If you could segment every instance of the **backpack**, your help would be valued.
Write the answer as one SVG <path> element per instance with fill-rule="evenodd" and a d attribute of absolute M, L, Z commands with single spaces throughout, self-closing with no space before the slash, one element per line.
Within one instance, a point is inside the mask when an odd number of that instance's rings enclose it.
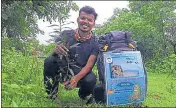
<path fill-rule="evenodd" d="M 104 69 L 103 65 L 104 61 L 103 56 L 103 52 L 112 51 L 110 52 L 116 53 L 114 52 L 129 51 L 134 51 L 136 50 L 136 46 L 137 46 L 135 41 L 132 40 L 132 34 L 129 32 L 115 31 L 111 31 L 113 32 L 106 33 L 103 37 L 102 35 L 99 39 L 99 51 L 100 51 L 98 56 L 97 59 L 97 67 L 99 75 L 99 78 L 100 82 L 104 83 Z"/>
<path fill-rule="evenodd" d="M 105 71 L 104 63 L 103 52 L 107 52 L 118 53 L 122 51 L 136 51 L 136 46 L 137 48 L 136 42 L 132 40 L 132 34 L 129 32 L 116 31 L 112 31 L 108 33 L 100 37 L 99 38 L 99 42 L 98 40 L 99 46 L 99 54 L 97 58 L 97 66 L 99 81 L 100 83 L 95 85 L 94 89 L 94 93 L 93 91 L 94 98 L 96 102 L 96 103 L 103 103 L 103 105 L 106 101 L 105 85 L 105 81 L 104 77 Z"/>

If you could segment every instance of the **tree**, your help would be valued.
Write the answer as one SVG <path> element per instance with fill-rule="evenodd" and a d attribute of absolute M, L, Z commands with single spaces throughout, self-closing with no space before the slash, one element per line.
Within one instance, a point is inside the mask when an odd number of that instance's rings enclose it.
<path fill-rule="evenodd" d="M 117 8 L 114 10 L 114 14 L 108 19 L 109 20 L 96 29 L 97 33 L 100 35 L 115 30 L 132 32 L 133 36 L 133 39 L 138 42 L 138 47 L 143 55 L 144 55 L 144 58 L 148 59 L 152 57 L 157 57 L 166 56 L 170 53 L 173 53 L 169 50 L 173 49 L 171 47 L 173 46 L 175 51 L 175 15 L 174 11 L 176 8 L 176 2 L 174 1 L 130 1 L 129 5 L 130 9 L 129 10 L 125 9 L 122 10 Z"/>
<path fill-rule="evenodd" d="M 174 50 L 173 50 L 176 55 L 176 14 L 175 14 L 171 17 L 170 17 L 166 20 L 167 22 L 164 29 L 165 30 L 165 34 L 167 41 L 169 41 L 173 47 Z"/>
<path fill-rule="evenodd" d="M 141 52 L 145 59 L 146 60 L 152 57 L 155 53 L 155 49 L 157 49 L 157 47 L 152 47 L 156 45 L 157 46 L 155 42 L 157 41 L 157 32 L 155 28 L 156 27 L 154 27 L 148 23 L 142 18 L 140 16 L 138 13 L 134 13 L 129 11 L 130 12 L 125 12 L 121 11 L 119 17 L 116 18 L 109 23 L 105 25 L 97 30 L 98 31 L 102 33 L 105 33 L 116 30 L 121 31 L 126 31 L 131 32 L 134 40 L 137 41 L 138 45 L 138 48 Z"/>
<path fill-rule="evenodd" d="M 74 22 L 67 22 L 62 19 L 64 18 L 59 19 L 59 20 L 58 24 L 52 24 L 49 26 L 47 26 L 53 28 L 53 31 L 49 33 L 49 36 L 53 37 L 47 41 L 45 42 L 51 43 L 55 41 L 60 35 L 63 30 L 66 29 L 73 29 L 69 27 L 67 27 L 67 25 L 72 23 L 75 24 Z"/>
<path fill-rule="evenodd" d="M 13 0 L 7 1 L 3 0 L 2 3 L 2 16 L 1 14 L 2 27 L 1 29 L 2 33 L 8 35 L 6 36 L 10 38 L 12 37 L 17 38 L 23 40 L 27 40 L 25 39 L 36 37 L 36 34 L 41 33 L 43 34 L 44 32 L 39 29 L 37 23 L 37 19 L 44 19 L 44 21 L 48 21 L 50 22 L 58 20 L 58 22 L 61 18 L 64 20 L 68 18 L 70 10 L 74 10 L 74 11 L 78 10 L 78 6 L 74 2 L 70 1 L 44 1 L 46 0 L 40 1 L 36 0 L 18 1 L 11 1 Z"/>
<path fill-rule="evenodd" d="M 157 29 L 160 43 L 157 44 L 163 46 L 159 49 L 162 49 L 158 52 L 163 52 L 165 56 L 169 52 L 167 51 L 167 47 L 169 47 L 167 43 L 167 37 L 165 31 L 165 25 L 167 25 L 168 21 L 167 23 L 168 18 L 172 17 L 173 13 L 174 15 L 174 11 L 176 8 L 176 2 L 174 1 L 131 1 L 129 5 L 132 12 L 135 12 L 140 14 L 140 17 L 144 18 L 148 23 Z M 172 23 L 174 23 L 173 21 Z"/>

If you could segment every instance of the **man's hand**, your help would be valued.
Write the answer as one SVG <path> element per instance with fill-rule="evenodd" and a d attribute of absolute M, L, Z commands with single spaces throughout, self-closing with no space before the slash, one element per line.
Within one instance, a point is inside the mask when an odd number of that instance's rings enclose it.
<path fill-rule="evenodd" d="M 77 87 L 77 84 L 80 79 L 81 78 L 79 78 L 76 76 L 75 76 L 69 81 L 67 81 L 63 83 L 65 89 L 69 90 L 73 89 Z M 69 87 L 68 88 L 68 86 L 69 86 Z"/>
<path fill-rule="evenodd" d="M 80 79 L 80 78 L 77 77 L 79 76 L 75 76 L 71 79 L 70 84 L 72 89 L 77 87 L 77 84 Z"/>
<path fill-rule="evenodd" d="M 72 90 L 71 86 L 70 85 L 70 81 L 65 81 L 63 84 L 65 89 L 68 90 Z"/>
<path fill-rule="evenodd" d="M 57 44 L 54 50 L 54 53 L 58 55 L 60 54 L 61 55 L 67 55 L 68 53 L 66 52 L 70 51 L 62 44 L 58 44 L 58 46 Z"/>

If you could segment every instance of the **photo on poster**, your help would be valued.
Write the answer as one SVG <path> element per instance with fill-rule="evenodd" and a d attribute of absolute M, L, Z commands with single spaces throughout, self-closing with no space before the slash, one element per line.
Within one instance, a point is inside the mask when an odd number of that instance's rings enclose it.
<path fill-rule="evenodd" d="M 116 78 L 120 76 L 123 76 L 123 71 L 121 66 L 119 65 L 112 65 L 111 68 L 111 76 L 112 78 Z"/>
<path fill-rule="evenodd" d="M 137 69 L 133 69 L 133 70 L 129 68 L 130 69 L 125 69 L 125 72 L 121 65 L 117 64 L 119 65 L 114 64 L 112 65 L 110 65 L 111 71 L 110 70 L 111 76 L 111 78 L 125 77 L 134 76 L 138 76 L 139 75 L 139 71 Z"/>

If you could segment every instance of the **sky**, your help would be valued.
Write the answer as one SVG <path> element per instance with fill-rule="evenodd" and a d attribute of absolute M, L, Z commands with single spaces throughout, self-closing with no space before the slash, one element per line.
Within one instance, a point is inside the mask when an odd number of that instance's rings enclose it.
<path fill-rule="evenodd" d="M 97 21 L 96 19 L 96 24 L 103 24 L 107 19 L 113 15 L 113 10 L 118 7 L 119 8 L 128 8 L 128 6 L 129 2 L 127 1 L 74 1 L 79 7 L 80 8 L 87 5 L 93 7 L 98 14 Z M 40 44 L 47 44 L 46 40 L 48 40 L 52 37 L 49 36 L 49 32 L 50 32 L 54 29 L 46 26 L 48 26 L 51 24 L 48 22 L 44 22 L 41 20 L 39 20 L 38 23 L 39 28 L 45 32 L 45 34 L 44 35 L 40 34 L 37 35 L 37 39 L 39 40 Z M 74 29 L 78 28 L 77 27 L 77 25 L 76 20 L 79 14 L 78 10 L 77 12 L 71 11 L 70 14 L 70 18 L 66 21 L 70 22 L 68 21 L 72 21 L 76 24 L 72 24 L 66 26 Z M 52 24 L 57 24 L 57 22 L 52 22 Z"/>

